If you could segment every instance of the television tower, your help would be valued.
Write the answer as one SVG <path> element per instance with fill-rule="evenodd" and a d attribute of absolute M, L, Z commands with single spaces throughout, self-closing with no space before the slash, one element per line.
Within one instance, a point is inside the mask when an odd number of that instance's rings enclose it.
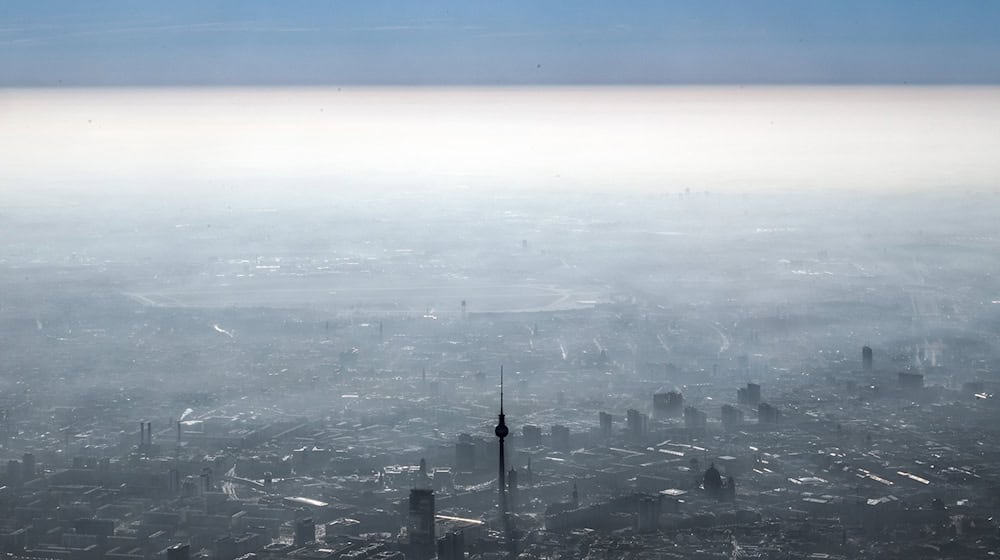
<path fill-rule="evenodd" d="M 505 515 L 507 511 L 506 494 L 506 475 L 504 449 L 504 439 L 509 434 L 509 430 L 505 423 L 505 417 L 503 407 L 503 367 L 501 364 L 500 373 L 500 409 L 497 426 L 495 428 L 495 434 L 499 439 L 499 461 L 498 480 L 499 506 L 501 514 Z"/>

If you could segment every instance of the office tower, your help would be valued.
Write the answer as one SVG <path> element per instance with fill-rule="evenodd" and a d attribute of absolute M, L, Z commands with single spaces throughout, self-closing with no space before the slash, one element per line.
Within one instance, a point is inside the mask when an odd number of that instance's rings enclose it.
<path fill-rule="evenodd" d="M 36 475 L 36 465 L 35 456 L 31 453 L 24 453 L 22 457 L 22 465 L 21 470 L 22 480 L 26 482 L 34 479 Z"/>
<path fill-rule="evenodd" d="M 298 547 L 304 546 L 308 543 L 316 541 L 316 535 L 315 524 L 312 517 L 310 517 L 295 520 L 294 531 L 294 545 Z"/>
<path fill-rule="evenodd" d="M 653 415 L 655 419 L 660 419 L 673 418 L 681 416 L 684 405 L 683 397 L 681 393 L 677 391 L 672 391 L 665 393 L 658 393 L 653 395 Z"/>
<path fill-rule="evenodd" d="M 636 441 L 641 441 L 645 439 L 648 425 L 648 416 L 639 412 L 634 409 L 629 409 L 626 414 L 627 429 L 629 437 Z"/>
<path fill-rule="evenodd" d="M 747 383 L 745 388 L 738 389 L 737 396 L 737 400 L 738 404 L 753 406 L 757 406 L 761 401 L 761 388 L 759 384 L 751 383 Z"/>
<path fill-rule="evenodd" d="M 760 403 L 758 406 L 758 423 L 761 424 L 775 425 L 779 423 L 780 417 L 780 411 L 778 408 L 767 403 Z"/>
<path fill-rule="evenodd" d="M 744 420 L 744 415 L 742 410 L 731 405 L 722 405 L 722 423 L 725 430 L 730 431 L 737 430 L 742 424 Z"/>
<path fill-rule="evenodd" d="M 464 541 L 464 534 L 461 532 L 449 532 L 437 541 L 437 556 L 438 560 L 465 560 Z"/>
<path fill-rule="evenodd" d="M 435 535 L 435 518 L 434 495 L 433 491 L 428 489 L 411 489 L 409 499 L 409 516 L 408 529 L 411 551 L 414 557 L 423 560 L 431 559 L 434 555 L 436 542 Z"/>
<path fill-rule="evenodd" d="M 605 438 L 610 438 L 612 434 L 613 426 L 613 417 L 611 414 L 604 412 L 599 413 L 600 430 L 601 436 Z"/>
<path fill-rule="evenodd" d="M 541 445 L 542 433 L 541 428 L 531 424 L 522 426 L 523 445 L 526 447 L 533 447 Z"/>
<path fill-rule="evenodd" d="M 568 427 L 560 425 L 554 425 L 551 432 L 552 438 L 552 449 L 559 451 L 567 452 L 571 449 L 570 438 L 570 430 Z"/>
<path fill-rule="evenodd" d="M 643 496 L 638 499 L 638 505 L 637 528 L 638 532 L 655 532 L 658 528 L 661 511 L 661 497 Z"/>
<path fill-rule="evenodd" d="M 685 427 L 690 430 L 701 431 L 705 430 L 707 426 L 707 414 L 693 407 L 688 406 L 684 408 L 683 412 L 684 416 Z"/>
<path fill-rule="evenodd" d="M 723 485 L 721 474 L 712 463 L 703 475 L 703 487 L 707 494 L 718 499 L 722 495 Z"/>
<path fill-rule="evenodd" d="M 873 349 L 866 345 L 862 349 L 862 362 L 864 371 L 872 371 L 873 367 Z"/>

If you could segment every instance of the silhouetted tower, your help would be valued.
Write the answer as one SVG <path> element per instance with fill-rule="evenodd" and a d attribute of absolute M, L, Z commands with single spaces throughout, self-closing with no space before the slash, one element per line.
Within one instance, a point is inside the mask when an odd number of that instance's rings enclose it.
<path fill-rule="evenodd" d="M 462 319 L 466 319 L 467 315 L 467 304 L 466 300 L 462 300 L 461 303 L 461 317 Z"/>
<path fill-rule="evenodd" d="M 498 423 L 495 429 L 495 434 L 499 440 L 498 490 L 499 494 L 499 505 L 501 513 L 506 513 L 507 509 L 506 498 L 506 479 L 504 439 L 509 434 L 509 430 L 505 423 L 505 416 L 503 406 L 503 365 L 500 369 L 500 410 L 498 418 Z"/>
<path fill-rule="evenodd" d="M 604 412 L 599 413 L 600 430 L 601 436 L 605 438 L 610 438 L 612 434 L 613 418 L 611 414 Z"/>
<path fill-rule="evenodd" d="M 703 488 L 709 495 L 716 498 L 720 497 L 723 487 L 723 482 L 720 472 L 715 467 L 713 462 L 705 472 L 703 478 Z"/>
<path fill-rule="evenodd" d="M 437 541 L 437 556 L 438 560 L 464 560 L 465 557 L 464 536 L 463 532 L 450 532 Z"/>
<path fill-rule="evenodd" d="M 863 367 L 864 371 L 871 371 L 873 368 L 873 349 L 866 345 L 862 349 L 862 359 Z"/>
<path fill-rule="evenodd" d="M 413 557 L 423 560 L 433 558 L 436 549 L 435 528 L 435 517 L 434 494 L 431 489 L 411 489 L 409 499 L 409 520 L 408 529 L 411 549 Z M 408 559 L 411 554 L 407 554 Z"/>
<path fill-rule="evenodd" d="M 384 341 L 384 337 L 383 322 L 380 320 L 378 324 L 379 332 L 379 341 L 381 345 Z"/>
<path fill-rule="evenodd" d="M 294 533 L 294 546 L 301 547 L 305 546 L 308 543 L 316 540 L 316 535 L 315 524 L 311 517 L 295 520 Z"/>

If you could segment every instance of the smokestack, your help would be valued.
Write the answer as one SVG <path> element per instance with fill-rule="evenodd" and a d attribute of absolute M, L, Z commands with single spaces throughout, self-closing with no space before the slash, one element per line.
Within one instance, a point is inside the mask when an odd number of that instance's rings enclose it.
<path fill-rule="evenodd" d="M 180 444 L 182 439 L 182 426 L 181 421 L 177 421 L 176 426 L 176 432 L 177 444 Z"/>
<path fill-rule="evenodd" d="M 145 435 L 145 422 L 140 421 L 140 447 L 145 445 L 146 436 Z"/>
<path fill-rule="evenodd" d="M 151 446 L 152 444 L 152 431 L 151 422 L 147 422 L 146 427 L 146 442 L 147 446 Z"/>

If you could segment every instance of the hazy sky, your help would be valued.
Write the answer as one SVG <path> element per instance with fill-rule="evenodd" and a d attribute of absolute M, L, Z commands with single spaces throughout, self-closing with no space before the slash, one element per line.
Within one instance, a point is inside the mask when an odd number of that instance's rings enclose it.
<path fill-rule="evenodd" d="M 283 196 L 300 188 L 350 192 L 359 188 L 391 186 L 412 189 L 435 187 L 683 191 L 730 191 L 826 189 L 892 190 L 933 188 L 995 190 L 1000 172 L 1000 87 L 717 87 L 343 88 L 121 88 L 0 90 L 0 195 L 40 186 L 101 191 L 246 193 L 260 187 Z"/>
<path fill-rule="evenodd" d="M 501 84 L 772 83 L 999 83 L 1000 75 L 1000 2 L 993 0 L 721 0 L 675 1 L 509 0 L 501 1 L 389 0 L 337 1 L 174 0 L 158 2 L 53 0 L 4 0 L 0 5 L 0 86 L 48 85 L 361 84 Z"/>

